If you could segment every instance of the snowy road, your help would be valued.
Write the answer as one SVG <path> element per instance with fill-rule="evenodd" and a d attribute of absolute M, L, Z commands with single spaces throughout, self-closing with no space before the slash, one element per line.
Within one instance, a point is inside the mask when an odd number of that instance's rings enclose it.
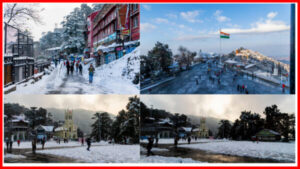
<path fill-rule="evenodd" d="M 281 90 L 280 86 L 277 86 L 267 83 L 256 78 L 254 78 L 244 75 L 238 75 L 235 81 L 233 81 L 233 78 L 236 73 L 235 71 L 228 70 L 222 74 L 220 79 L 220 83 L 219 85 L 216 76 L 214 80 L 210 80 L 208 70 L 208 64 L 199 64 L 194 66 L 191 70 L 181 72 L 175 79 L 154 87 L 150 90 L 145 90 L 140 93 L 145 94 L 150 94 L 148 93 L 155 94 L 241 94 L 237 90 L 237 84 L 242 85 L 246 85 L 248 90 L 249 90 L 249 94 L 282 94 L 282 90 Z M 211 69 L 211 76 L 214 77 L 213 72 L 217 72 L 221 70 L 214 64 Z M 198 80 L 198 84 L 196 84 L 196 77 Z"/>

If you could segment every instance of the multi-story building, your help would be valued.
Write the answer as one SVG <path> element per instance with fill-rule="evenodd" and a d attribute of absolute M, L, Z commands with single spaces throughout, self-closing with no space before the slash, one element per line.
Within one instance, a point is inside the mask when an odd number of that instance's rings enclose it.
<path fill-rule="evenodd" d="M 96 56 L 98 65 L 108 63 L 121 57 L 125 54 L 131 52 L 140 42 L 131 42 L 139 40 L 140 35 L 139 24 L 139 4 L 105 4 L 95 17 L 93 21 L 93 47 L 92 51 Z"/>
<path fill-rule="evenodd" d="M 99 12 L 100 11 L 96 11 L 92 13 L 87 17 L 87 30 L 86 34 L 87 38 L 86 36 L 87 41 L 86 43 L 86 47 L 84 51 L 86 56 L 89 57 L 93 57 L 93 37 L 94 39 L 93 33 L 93 29 L 94 23 L 93 21 L 95 17 L 96 17 Z"/>

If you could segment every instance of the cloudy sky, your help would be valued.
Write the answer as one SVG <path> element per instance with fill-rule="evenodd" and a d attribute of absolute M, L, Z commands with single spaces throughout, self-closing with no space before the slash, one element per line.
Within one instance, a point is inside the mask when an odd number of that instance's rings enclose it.
<path fill-rule="evenodd" d="M 282 112 L 291 113 L 295 113 L 295 96 L 291 95 L 141 95 L 140 97 L 141 101 L 145 103 L 149 108 L 152 104 L 154 108 L 163 109 L 173 113 L 187 114 L 199 116 L 212 117 L 232 120 L 233 121 L 239 117 L 241 111 L 245 110 L 254 112 L 262 114 L 266 106 L 270 106 L 276 104 Z"/>
<path fill-rule="evenodd" d="M 42 25 L 38 24 L 38 25 L 33 22 L 29 22 L 28 25 L 31 25 L 30 28 L 35 41 L 38 41 L 41 37 L 43 32 L 53 31 L 55 27 L 56 24 L 58 28 L 62 26 L 60 24 L 63 20 L 64 16 L 68 15 L 70 12 L 74 10 L 74 8 L 79 7 L 83 3 L 38 3 L 40 4 L 35 4 L 35 7 L 39 9 L 44 9 L 40 14 L 41 20 L 42 18 L 43 23 Z M 93 5 L 91 4 L 93 3 L 88 3 L 89 6 Z M 32 5 L 27 3 L 26 5 Z M 25 4 L 19 3 L 23 5 Z"/>
<path fill-rule="evenodd" d="M 94 111 L 106 111 L 113 114 L 117 115 L 119 111 L 125 108 L 128 102 L 129 95 L 10 95 L 6 95 L 4 99 L 4 103 L 18 103 L 27 107 L 31 107 L 31 106 L 47 108 L 75 109 L 79 108 Z"/>
<path fill-rule="evenodd" d="M 175 54 L 179 46 L 182 45 L 194 51 L 199 51 L 200 49 L 204 52 L 220 52 L 219 28 L 224 32 L 230 34 L 230 39 L 222 39 L 222 53 L 227 53 L 241 46 L 258 51 L 269 56 L 281 58 L 289 56 L 290 24 L 290 4 L 142 4 L 141 13 L 141 28 L 142 54 L 146 54 L 149 49 L 153 48 L 156 41 L 158 41 L 169 44 Z"/>

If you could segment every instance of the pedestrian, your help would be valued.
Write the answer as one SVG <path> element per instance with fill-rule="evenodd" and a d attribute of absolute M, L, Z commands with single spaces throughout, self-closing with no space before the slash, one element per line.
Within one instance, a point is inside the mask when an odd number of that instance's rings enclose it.
<path fill-rule="evenodd" d="M 285 93 L 285 84 L 282 84 L 282 93 Z"/>
<path fill-rule="evenodd" d="M 37 141 L 35 137 L 32 141 L 32 152 L 34 155 L 36 151 L 36 147 Z"/>
<path fill-rule="evenodd" d="M 81 142 L 82 146 L 84 146 L 84 137 L 82 137 Z"/>
<path fill-rule="evenodd" d="M 237 91 L 240 92 L 240 86 L 241 85 L 237 84 Z"/>
<path fill-rule="evenodd" d="M 93 77 L 95 69 L 94 68 L 92 63 L 91 62 L 89 69 L 88 68 L 89 74 L 89 83 L 92 83 L 93 81 Z"/>
<path fill-rule="evenodd" d="M 148 137 L 148 143 L 146 149 L 147 147 L 147 156 L 154 155 L 154 154 L 151 150 L 153 146 L 153 139 L 150 137 Z"/>
<path fill-rule="evenodd" d="M 157 136 L 155 142 L 155 147 L 158 147 L 158 143 L 159 139 Z"/>
<path fill-rule="evenodd" d="M 81 76 L 82 74 L 82 65 L 83 64 L 79 63 L 79 72 Z"/>
<path fill-rule="evenodd" d="M 87 146 L 87 151 L 90 151 L 91 143 L 91 138 L 87 138 L 86 140 Z"/>
<path fill-rule="evenodd" d="M 79 62 L 80 61 L 76 62 L 76 73 L 78 73 L 79 67 Z"/>
<path fill-rule="evenodd" d="M 46 143 L 45 137 L 43 137 L 43 139 L 41 141 L 42 145 L 42 149 L 44 149 L 45 141 Z"/>
<path fill-rule="evenodd" d="M 7 150 L 8 153 L 9 151 L 9 140 L 7 136 L 5 139 Z"/>
<path fill-rule="evenodd" d="M 9 145 L 10 152 L 12 152 L 13 140 L 11 138 Z"/>
<path fill-rule="evenodd" d="M 17 140 L 18 148 L 20 145 L 20 139 Z"/>
<path fill-rule="evenodd" d="M 242 92 L 244 92 L 245 87 L 246 86 L 242 85 Z"/>
<path fill-rule="evenodd" d="M 60 144 L 60 140 L 61 141 L 59 137 L 58 139 L 58 144 Z"/>
<path fill-rule="evenodd" d="M 73 75 L 74 69 L 74 62 L 72 62 L 71 65 L 70 70 L 72 75 Z"/>
<path fill-rule="evenodd" d="M 192 143 L 191 142 L 191 137 L 188 137 L 188 144 Z"/>
<path fill-rule="evenodd" d="M 174 139 L 174 144 L 175 148 L 177 148 L 178 142 L 178 138 L 177 135 Z"/>
<path fill-rule="evenodd" d="M 70 69 L 70 64 L 68 60 L 66 62 L 67 71 L 67 75 L 69 75 Z"/>

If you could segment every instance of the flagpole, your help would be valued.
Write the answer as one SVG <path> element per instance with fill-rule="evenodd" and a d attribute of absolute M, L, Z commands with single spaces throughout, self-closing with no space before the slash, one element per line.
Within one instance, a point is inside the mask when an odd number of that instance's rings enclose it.
<path fill-rule="evenodd" d="M 220 65 L 221 63 L 221 55 L 222 51 L 221 42 L 221 29 L 220 27 L 219 31 L 220 45 L 220 55 L 219 53 L 220 59 Z"/>

